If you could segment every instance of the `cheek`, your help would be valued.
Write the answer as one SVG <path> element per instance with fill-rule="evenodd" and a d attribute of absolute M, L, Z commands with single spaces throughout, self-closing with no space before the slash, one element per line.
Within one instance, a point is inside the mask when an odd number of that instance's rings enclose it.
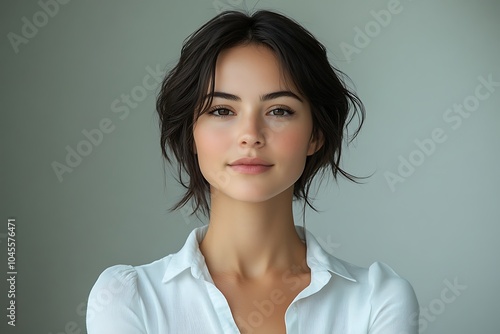
<path fill-rule="evenodd" d="M 286 157 L 293 161 L 301 160 L 305 160 L 307 153 L 309 142 L 309 132 L 300 127 L 301 128 L 291 128 L 281 131 L 273 136 L 272 141 L 273 145 L 277 151 L 276 153 L 285 158 Z"/>
<path fill-rule="evenodd" d="M 229 151 L 227 146 L 230 141 L 225 131 L 218 131 L 208 128 L 209 127 L 197 126 L 193 134 L 200 167 L 203 171 L 203 167 L 211 165 L 213 163 L 225 163 L 225 154 Z"/>
<path fill-rule="evenodd" d="M 220 127 L 215 126 L 211 126 L 208 122 L 202 122 L 201 124 L 195 127 L 193 135 L 197 146 L 201 151 L 201 148 L 208 149 L 215 149 L 225 142 L 221 140 L 227 135 L 227 131 L 223 131 Z"/>
<path fill-rule="evenodd" d="M 277 159 L 280 163 L 280 174 L 284 177 L 293 179 L 295 183 L 303 173 L 305 166 L 307 156 L 308 142 L 308 136 L 300 132 L 301 130 L 298 129 L 294 131 L 287 131 L 280 134 L 279 139 L 276 139 L 274 151 Z"/>

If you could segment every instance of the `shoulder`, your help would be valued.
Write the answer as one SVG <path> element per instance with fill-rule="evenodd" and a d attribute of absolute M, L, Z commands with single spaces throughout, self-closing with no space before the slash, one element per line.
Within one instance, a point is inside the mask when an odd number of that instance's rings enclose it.
<path fill-rule="evenodd" d="M 397 274 L 395 270 L 387 264 L 383 262 L 377 261 L 373 263 L 367 268 L 360 267 L 344 262 L 343 262 L 356 280 L 362 285 L 369 299 L 368 301 L 370 306 L 369 333 L 418 333 L 419 304 L 413 288 L 409 281 Z"/>
<path fill-rule="evenodd" d="M 359 266 L 330 255 L 333 260 L 338 266 L 341 265 L 350 274 L 349 277 L 357 282 L 360 286 L 370 290 L 372 294 L 371 297 L 376 297 L 389 294 L 402 294 L 412 298 L 415 295 L 412 287 L 409 281 L 397 274 L 395 270 L 386 263 L 379 261 L 373 262 L 368 268 Z"/>
<path fill-rule="evenodd" d="M 87 307 L 87 322 L 91 324 L 99 321 L 105 318 L 111 314 L 116 314 L 122 311 L 126 308 L 136 308 L 139 301 L 137 286 L 137 272 L 134 267 L 127 265 L 116 265 L 106 269 L 99 275 L 90 292 Z"/>
<path fill-rule="evenodd" d="M 90 297 L 103 297 L 111 300 L 120 299 L 123 301 L 137 297 L 138 291 L 138 286 L 147 282 L 156 283 L 161 282 L 162 277 L 167 267 L 172 255 L 168 256 L 150 263 L 136 266 L 120 264 L 111 266 L 105 269 L 98 277 L 90 293 Z"/>
<path fill-rule="evenodd" d="M 376 261 L 370 265 L 365 274 L 367 283 L 372 291 L 374 292 L 373 297 L 387 297 L 393 295 L 400 297 L 406 297 L 412 300 L 415 296 L 413 288 L 408 280 L 398 275 L 394 269 L 384 262 Z"/>
<path fill-rule="evenodd" d="M 346 283 L 335 285 L 343 289 L 343 296 L 349 300 L 342 301 L 351 305 L 355 310 L 366 309 L 366 313 L 360 311 L 358 319 L 366 316 L 366 321 L 369 334 L 418 334 L 419 306 L 417 298 L 413 288 L 409 281 L 401 276 L 390 266 L 383 262 L 377 261 L 366 267 L 358 266 L 330 255 L 330 263 L 335 272 L 347 280 L 336 281 Z"/>
<path fill-rule="evenodd" d="M 409 281 L 396 273 L 390 266 L 383 262 L 375 262 L 367 269 L 367 280 L 371 293 L 371 302 L 376 311 L 382 311 L 382 309 L 389 306 L 409 314 L 418 311 L 419 307 L 417 298 L 413 288 Z"/>
<path fill-rule="evenodd" d="M 137 271 L 133 266 L 127 265 L 115 265 L 105 269 L 98 277 L 91 291 L 90 297 L 96 297 L 99 295 L 106 295 L 113 296 L 122 295 L 126 292 L 130 293 L 136 291 L 137 279 Z"/>
<path fill-rule="evenodd" d="M 389 299 L 405 300 L 409 302 L 416 302 L 416 296 L 412 286 L 407 279 L 400 276 L 394 269 L 384 262 L 378 261 L 374 262 L 367 268 L 358 266 L 336 258 L 336 261 L 340 262 L 351 275 L 351 276 L 359 285 L 364 290 L 369 293 L 370 299 L 373 304 L 383 303 Z"/>
<path fill-rule="evenodd" d="M 89 334 L 100 333 L 114 333 L 120 330 L 120 333 L 144 333 L 144 316 L 145 306 L 143 300 L 146 294 L 154 292 L 153 286 L 148 286 L 146 283 L 160 284 L 162 277 L 163 269 L 168 261 L 168 256 L 164 258 L 148 264 L 138 266 L 124 265 L 116 265 L 106 268 L 98 277 L 91 290 L 88 298 L 86 320 Z"/>
<path fill-rule="evenodd" d="M 126 265 L 116 265 L 106 269 L 101 273 L 91 289 L 88 300 L 87 307 L 86 321 L 88 333 L 93 334 L 116 333 L 120 331 L 124 333 L 143 333 L 143 324 L 140 318 L 141 310 L 141 304 L 137 289 L 137 272 L 132 266 Z"/>

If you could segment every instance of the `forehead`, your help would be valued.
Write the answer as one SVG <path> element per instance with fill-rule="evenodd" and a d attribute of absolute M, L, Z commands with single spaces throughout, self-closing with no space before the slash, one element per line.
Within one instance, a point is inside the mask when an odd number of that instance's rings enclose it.
<path fill-rule="evenodd" d="M 250 90 L 261 90 L 259 91 L 286 89 L 297 91 L 290 77 L 282 67 L 278 58 L 270 48 L 264 45 L 252 43 L 237 46 L 221 51 L 217 59 L 215 73 L 215 90 Z"/>

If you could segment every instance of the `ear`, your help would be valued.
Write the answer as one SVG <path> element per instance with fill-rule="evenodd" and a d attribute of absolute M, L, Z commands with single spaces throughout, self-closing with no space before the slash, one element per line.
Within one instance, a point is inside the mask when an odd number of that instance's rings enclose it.
<path fill-rule="evenodd" d="M 191 138 L 190 138 L 192 142 L 192 148 L 191 150 L 194 155 L 198 154 L 197 153 L 197 151 L 196 142 L 194 136 L 194 128 L 191 134 Z"/>
<path fill-rule="evenodd" d="M 318 151 L 323 145 L 324 143 L 324 139 L 323 135 L 320 130 L 318 133 L 318 138 L 311 138 L 309 145 L 307 154 L 308 156 L 312 155 Z"/>

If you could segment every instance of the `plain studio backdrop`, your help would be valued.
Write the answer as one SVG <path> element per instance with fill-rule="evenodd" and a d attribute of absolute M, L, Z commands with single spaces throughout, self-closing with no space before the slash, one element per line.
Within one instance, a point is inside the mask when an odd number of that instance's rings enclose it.
<path fill-rule="evenodd" d="M 312 192 L 318 212 L 306 210 L 306 225 L 328 251 L 340 258 L 364 267 L 376 260 L 386 262 L 413 285 L 421 306 L 421 333 L 497 333 L 500 290 L 496 288 L 500 271 L 498 267 L 500 220 L 500 178 L 498 174 L 500 138 L 500 1 L 434 1 L 428 0 L 326 1 L 216 0 L 162 1 L 2 1 L 0 15 L 2 74 L 0 138 L 1 148 L 0 267 L 7 278 L 7 218 L 16 218 L 16 328 L 7 324 L 10 284 L 3 278 L 0 284 L 1 333 L 85 333 L 85 311 L 88 294 L 99 273 L 113 264 L 145 264 L 179 250 L 191 230 L 205 223 L 187 215 L 188 211 L 166 212 L 184 191 L 175 181 L 170 166 L 165 172 L 160 153 L 158 123 L 154 105 L 160 79 L 177 61 L 184 38 L 224 8 L 273 9 L 290 16 L 310 30 L 327 48 L 331 62 L 351 77 L 367 111 L 367 120 L 358 138 L 344 152 L 343 168 L 356 175 L 375 174 L 363 185 L 327 179 Z M 301 209 L 296 205 L 296 224 L 301 225 Z"/>

